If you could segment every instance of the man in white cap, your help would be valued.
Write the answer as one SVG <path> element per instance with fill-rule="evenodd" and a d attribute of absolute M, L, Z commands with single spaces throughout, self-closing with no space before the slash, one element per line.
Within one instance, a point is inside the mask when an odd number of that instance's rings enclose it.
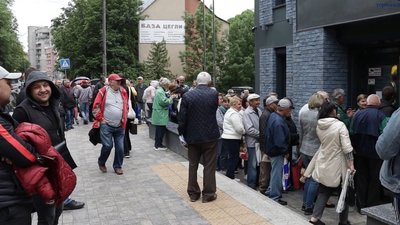
<path fill-rule="evenodd" d="M 266 146 L 267 146 L 266 151 L 267 155 L 271 158 L 271 167 L 270 184 L 266 193 L 270 198 L 282 205 L 287 205 L 286 201 L 281 200 L 282 192 L 282 170 L 284 162 L 284 158 L 288 156 L 289 134 L 289 129 L 287 124 L 285 118 L 289 117 L 291 113 L 292 107 L 290 100 L 286 99 L 281 99 L 278 103 L 278 107 L 277 111 L 272 113 L 268 119 L 267 126 L 265 134 Z"/>
<path fill-rule="evenodd" d="M 252 188 L 256 189 L 258 183 L 257 170 L 257 166 L 256 151 L 255 147 L 258 143 L 259 135 L 259 118 L 262 112 L 259 108 L 260 102 L 260 96 L 257 94 L 249 94 L 247 100 L 249 105 L 244 112 L 243 117 L 243 122 L 245 130 L 245 139 L 248 153 L 249 157 L 248 160 L 247 181 L 247 185 Z"/>
<path fill-rule="evenodd" d="M 2 188 L 0 195 L 1 208 L 0 209 L 0 224 L 17 225 L 31 225 L 31 214 L 32 208 L 31 197 L 26 194 L 19 183 L 14 172 L 13 166 L 22 167 L 27 167 L 36 162 L 35 150 L 16 135 L 14 130 L 16 126 L 16 122 L 7 113 L 3 112 L 3 107 L 9 103 L 11 92 L 11 80 L 18 79 L 21 75 L 16 73 L 11 74 L 0 65 L 0 147 L 1 145 L 0 155 L 1 159 L 0 164 L 0 184 Z"/>
<path fill-rule="evenodd" d="M 277 104 L 279 101 L 277 97 L 273 95 L 270 95 L 264 102 L 264 110 L 261 115 L 259 119 L 259 138 L 260 148 L 262 155 L 261 161 L 259 164 L 260 168 L 259 181 L 259 191 L 264 195 L 269 185 L 270 174 L 271 170 L 271 163 L 269 158 L 266 154 L 265 137 L 265 132 L 267 124 L 267 122 L 271 114 L 277 110 Z"/>

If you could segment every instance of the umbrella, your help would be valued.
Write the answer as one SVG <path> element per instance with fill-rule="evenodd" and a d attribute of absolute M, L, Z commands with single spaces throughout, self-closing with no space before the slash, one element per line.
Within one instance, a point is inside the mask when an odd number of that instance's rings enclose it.
<path fill-rule="evenodd" d="M 90 81 L 90 78 L 84 76 L 81 76 L 74 78 L 72 82 L 75 82 L 73 83 L 84 80 Z"/>

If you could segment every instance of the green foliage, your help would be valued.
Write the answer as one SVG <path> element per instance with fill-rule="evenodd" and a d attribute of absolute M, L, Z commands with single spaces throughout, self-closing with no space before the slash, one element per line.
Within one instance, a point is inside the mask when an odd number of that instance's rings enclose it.
<path fill-rule="evenodd" d="M 58 52 L 60 58 L 70 58 L 71 62 L 71 68 L 68 74 L 71 78 L 77 76 L 99 77 L 102 73 L 102 57 L 103 53 L 102 36 L 102 0 L 73 0 L 68 7 L 63 9 L 63 13 L 52 21 L 52 28 L 53 42 Z M 140 0 L 122 0 L 118 1 L 107 1 L 107 20 L 106 24 L 107 28 L 107 67 L 108 73 L 116 73 L 123 74 L 125 77 L 133 79 L 137 77 L 139 72 L 138 53 L 138 26 L 140 18 L 139 13 Z"/>
<path fill-rule="evenodd" d="M 212 24 L 213 16 L 211 10 L 205 10 L 204 23 L 203 20 L 203 4 L 201 3 L 198 8 L 194 16 L 186 12 L 184 17 L 185 23 L 185 41 L 186 49 L 184 52 L 180 52 L 180 57 L 183 67 L 184 72 L 186 73 L 188 81 L 194 80 L 199 72 L 204 71 L 208 71 L 212 75 L 216 76 L 216 74 L 212 74 L 213 72 L 213 39 Z M 219 21 L 215 18 L 215 37 L 216 49 L 222 48 L 217 37 L 221 29 L 221 25 Z M 218 68 L 216 68 L 216 72 L 218 75 Z M 205 37 L 205 47 L 204 44 L 204 35 Z M 216 61 L 221 61 L 220 59 L 216 59 Z M 205 61 L 204 58 L 204 51 L 205 53 Z"/>
<path fill-rule="evenodd" d="M 227 46 L 223 51 L 225 56 L 223 61 L 220 61 L 221 71 L 218 82 L 220 90 L 226 90 L 233 86 L 250 86 L 254 87 L 255 83 L 255 68 L 254 55 L 255 41 L 254 34 L 251 29 L 254 25 L 254 12 L 250 10 L 246 10 L 241 14 L 229 20 L 230 24 L 230 30 L 226 42 Z"/>
<path fill-rule="evenodd" d="M 169 69 L 170 65 L 168 54 L 165 41 L 164 41 L 157 43 L 153 43 L 146 62 L 144 62 L 145 70 L 145 71 L 144 75 L 146 80 L 157 80 L 161 78 L 162 77 L 166 77 L 171 79 L 173 75 Z"/>
<path fill-rule="evenodd" d="M 21 44 L 18 39 L 17 32 L 17 22 L 12 13 L 10 9 L 13 1 L 9 0 L 2 0 L 0 3 L 0 65 L 10 71 L 16 71 L 23 72 L 29 65 L 29 63 L 24 52 Z"/>

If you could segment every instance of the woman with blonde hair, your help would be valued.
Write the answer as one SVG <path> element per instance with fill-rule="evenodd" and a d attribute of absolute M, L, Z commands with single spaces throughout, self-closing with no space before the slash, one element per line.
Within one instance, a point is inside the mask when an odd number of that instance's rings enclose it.
<path fill-rule="evenodd" d="M 227 168 L 226 176 L 234 180 L 235 176 L 234 172 L 239 161 L 240 142 L 241 144 L 242 135 L 246 132 L 243 123 L 243 117 L 240 112 L 242 107 L 242 101 L 239 97 L 235 96 L 230 98 L 229 99 L 230 108 L 227 111 L 224 116 L 222 139 L 222 150 L 225 156 L 227 154 L 227 160 L 225 168 Z"/>

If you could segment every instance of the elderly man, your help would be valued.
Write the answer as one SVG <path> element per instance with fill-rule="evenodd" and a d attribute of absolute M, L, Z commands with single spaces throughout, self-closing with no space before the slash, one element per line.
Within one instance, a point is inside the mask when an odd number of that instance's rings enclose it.
<path fill-rule="evenodd" d="M 282 205 L 287 205 L 286 201 L 281 200 L 282 192 L 282 170 L 284 162 L 284 158 L 288 158 L 289 133 L 289 129 L 287 123 L 285 122 L 285 118 L 289 117 L 291 113 L 292 107 L 290 100 L 286 99 L 281 99 L 278 103 L 278 108 L 276 112 L 273 112 L 268 120 L 265 134 L 266 146 L 267 146 L 266 151 L 267 155 L 271 158 L 271 167 L 270 183 L 266 194 L 272 199 Z"/>
<path fill-rule="evenodd" d="M 348 129 L 350 128 L 351 119 L 353 115 L 353 112 L 351 108 L 344 109 L 342 106 L 344 104 L 345 100 L 345 93 L 343 89 L 342 89 L 339 88 L 334 90 L 332 96 L 334 99 L 334 103 L 336 107 L 337 117 L 345 124 Z"/>
<path fill-rule="evenodd" d="M 101 153 L 98 159 L 99 170 L 104 173 L 107 173 L 106 162 L 112 149 L 114 139 L 115 151 L 113 166 L 114 170 L 117 175 L 122 175 L 123 173 L 122 167 L 124 155 L 124 143 L 125 129 L 127 121 L 128 107 L 128 95 L 124 88 L 120 85 L 123 78 L 116 74 L 110 74 L 108 78 L 109 86 L 106 86 L 100 89 L 93 103 L 93 112 L 95 116 L 95 121 L 92 127 L 100 127 L 100 133 L 102 145 Z"/>
<path fill-rule="evenodd" d="M 189 173 L 188 185 L 187 192 L 192 202 L 197 201 L 203 194 L 202 201 L 204 203 L 217 199 L 216 190 L 216 182 L 215 177 L 216 161 L 217 143 L 220 136 L 219 130 L 216 119 L 216 111 L 218 107 L 218 92 L 210 88 L 211 80 L 211 76 L 206 72 L 200 72 L 197 77 L 197 88 L 183 95 L 179 116 L 178 117 L 179 125 L 178 129 L 179 135 L 183 135 L 184 139 L 188 145 Z M 204 184 L 202 194 L 197 181 L 197 171 L 201 156 L 203 159 L 204 168 L 203 173 Z"/>
<path fill-rule="evenodd" d="M 247 181 L 247 185 L 255 190 L 258 184 L 257 169 L 256 148 L 256 144 L 259 144 L 258 140 L 259 136 L 259 118 L 262 113 L 262 111 L 258 108 L 260 104 L 260 96 L 257 94 L 251 94 L 247 96 L 247 100 L 249 105 L 244 112 L 243 117 L 243 122 L 245 130 L 245 140 L 249 156 L 248 160 Z"/>
<path fill-rule="evenodd" d="M 367 99 L 367 107 L 364 109 L 356 113 L 353 119 L 351 129 L 350 131 L 352 144 L 355 150 L 355 167 L 358 171 L 355 175 L 355 179 L 357 202 L 359 212 L 361 208 L 373 206 L 379 204 L 381 199 L 381 195 L 383 191 L 379 181 L 379 172 L 382 165 L 382 161 L 379 157 L 376 151 L 375 146 L 379 136 L 380 136 L 387 121 L 385 114 L 378 109 L 381 103 L 379 96 L 375 94 L 370 94 Z"/>
<path fill-rule="evenodd" d="M 137 108 L 136 111 L 136 115 L 139 120 L 139 123 L 142 123 L 144 118 L 142 118 L 142 114 L 141 112 L 145 110 L 145 103 L 143 99 L 144 92 L 147 87 L 148 86 L 143 83 L 144 80 L 142 76 L 139 76 L 137 79 L 137 84 L 135 85 L 135 89 L 137 92 L 136 100 L 137 104 L 136 103 Z"/>

